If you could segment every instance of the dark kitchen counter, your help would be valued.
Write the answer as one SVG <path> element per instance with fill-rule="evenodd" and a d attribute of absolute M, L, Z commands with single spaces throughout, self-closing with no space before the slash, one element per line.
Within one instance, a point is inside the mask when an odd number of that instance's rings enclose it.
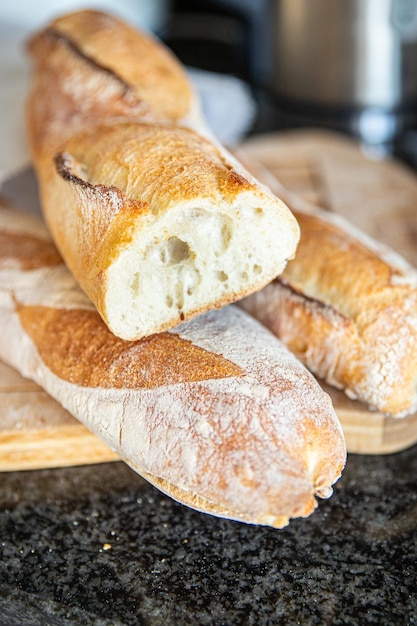
<path fill-rule="evenodd" d="M 322 502 L 310 518 L 293 520 L 287 528 L 280 530 L 246 525 L 200 514 L 181 506 L 152 488 L 121 462 L 92 466 L 2 474 L 0 496 L 0 624 L 6 626 L 93 625 L 97 626 L 194 624 L 198 625 L 269 624 L 333 625 L 338 624 L 412 625 L 417 622 L 417 446 L 390 456 L 350 456 L 343 477 L 337 484 L 332 499 Z"/>

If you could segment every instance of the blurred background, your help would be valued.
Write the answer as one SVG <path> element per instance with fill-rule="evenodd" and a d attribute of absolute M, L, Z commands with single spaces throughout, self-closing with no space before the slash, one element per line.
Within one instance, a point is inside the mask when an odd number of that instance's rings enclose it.
<path fill-rule="evenodd" d="M 256 98 L 257 112 L 252 131 L 309 126 L 331 128 L 354 135 L 375 155 L 395 152 L 416 163 L 417 149 L 417 0 L 176 0 L 172 3 L 170 17 L 163 31 L 163 37 L 186 64 L 194 64 L 215 72 L 229 72 L 248 82 Z"/>
<path fill-rule="evenodd" d="M 417 0 L 93 0 L 82 2 L 71 0 L 16 0 L 12 3 L 2 2 L 0 10 L 1 59 L 11 58 L 13 46 L 8 44 L 12 33 L 22 39 L 29 32 L 40 27 L 56 15 L 79 8 L 97 7 L 116 14 L 152 32 L 166 43 L 189 69 L 204 98 L 204 103 L 215 130 L 226 143 L 234 143 L 247 134 L 290 128 L 317 127 L 334 129 L 358 137 L 368 151 L 376 156 L 395 154 L 417 167 Z"/>

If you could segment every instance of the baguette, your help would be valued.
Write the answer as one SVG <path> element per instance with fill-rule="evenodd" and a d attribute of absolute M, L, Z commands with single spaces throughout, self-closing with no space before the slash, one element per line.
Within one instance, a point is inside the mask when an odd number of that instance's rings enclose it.
<path fill-rule="evenodd" d="M 63 263 L 46 230 L 32 217 L 3 206 L 0 211 L 0 321 L 3 333 L 0 345 L 0 358 L 39 385 L 102 440 L 138 473 L 176 500 L 199 511 L 244 522 L 282 527 L 292 518 L 308 516 L 316 506 L 316 497 L 329 497 L 345 463 L 346 453 L 344 438 L 329 397 L 302 364 L 262 325 L 234 305 L 202 315 L 172 330 L 133 342 L 121 340 L 111 333 Z"/>
<path fill-rule="evenodd" d="M 314 374 L 332 386 L 343 389 L 350 398 L 359 400 L 372 410 L 376 410 L 390 416 L 403 417 L 417 411 L 417 272 L 402 256 L 376 241 L 353 226 L 343 217 L 311 205 L 285 189 L 274 176 L 257 163 L 242 149 L 240 156 L 291 208 L 301 228 L 301 239 L 295 259 L 289 263 L 280 277 L 270 283 L 266 288 L 242 301 L 241 306 L 273 331 Z"/>
<path fill-rule="evenodd" d="M 259 289 L 278 275 L 294 255 L 299 237 L 299 228 L 289 209 L 246 171 L 207 131 L 195 96 L 181 66 L 160 43 L 107 15 L 93 11 L 83 11 L 59 18 L 31 40 L 29 48 L 34 64 L 33 83 L 27 106 L 28 137 L 39 182 L 45 220 L 65 262 L 114 334 L 129 341 L 168 329 L 207 310 L 221 307 Z"/>

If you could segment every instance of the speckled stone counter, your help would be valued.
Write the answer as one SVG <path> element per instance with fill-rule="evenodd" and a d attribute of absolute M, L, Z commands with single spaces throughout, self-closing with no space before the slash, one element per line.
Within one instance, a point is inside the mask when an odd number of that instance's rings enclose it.
<path fill-rule="evenodd" d="M 321 501 L 318 509 L 310 518 L 295 520 L 285 529 L 279 530 L 245 525 L 200 514 L 179 505 L 152 488 L 122 463 L 63 469 L 1 474 L 0 503 L 0 625 L 91 626 L 153 625 L 187 625 L 342 624 L 409 625 L 417 622 L 417 447 L 386 457 L 351 456 L 331 500 Z"/>

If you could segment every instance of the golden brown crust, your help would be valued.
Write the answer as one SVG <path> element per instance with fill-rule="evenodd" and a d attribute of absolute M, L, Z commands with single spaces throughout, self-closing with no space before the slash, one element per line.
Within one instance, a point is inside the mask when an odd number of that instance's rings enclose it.
<path fill-rule="evenodd" d="M 144 32 L 139 38 L 137 31 L 115 17 L 92 10 L 73 13 L 55 20 L 46 31 L 56 33 L 70 41 L 77 51 L 99 67 L 112 73 L 153 110 L 173 121 L 186 117 L 190 110 L 193 97 L 189 83 L 184 70 L 170 51 Z"/>
<path fill-rule="evenodd" d="M 27 105 L 27 124 L 31 148 L 36 160 L 42 157 L 50 159 L 65 139 L 95 124 L 99 118 L 104 123 L 111 123 L 128 118 L 134 120 L 156 120 L 162 118 L 155 111 L 151 110 L 149 104 L 127 89 L 125 84 L 115 75 L 103 70 L 77 52 L 65 38 L 55 36 L 51 33 L 45 32 L 31 40 L 29 48 L 35 64 L 30 94 Z"/>
<path fill-rule="evenodd" d="M 170 207 L 181 201 L 202 197 L 214 200 L 218 197 L 219 190 L 233 200 L 242 191 L 246 190 L 259 193 L 260 202 L 263 194 L 255 185 L 233 170 L 232 166 L 216 146 L 193 130 L 178 126 L 160 126 L 151 124 L 125 123 L 108 127 L 100 126 L 71 138 L 62 146 L 63 152 L 55 157 L 60 164 L 59 173 L 68 178 L 73 174 L 78 175 L 77 183 L 118 189 L 131 200 L 138 201 L 153 214 L 162 213 Z"/>
<path fill-rule="evenodd" d="M 301 286 L 306 295 L 332 305 L 339 313 L 353 320 L 361 334 L 367 322 L 366 309 L 373 310 L 375 314 L 381 309 L 391 305 L 401 307 L 405 297 L 410 293 L 410 284 L 401 284 L 402 272 L 373 251 L 364 243 L 335 224 L 325 220 L 317 215 L 299 211 L 295 207 L 293 211 L 301 228 L 301 237 L 296 259 L 288 264 L 283 274 L 292 284 Z"/>
<path fill-rule="evenodd" d="M 249 297 L 241 305 L 270 328 L 318 377 L 335 386 L 344 389 L 349 396 L 360 400 L 372 409 L 394 416 L 406 416 L 417 408 L 417 275 L 403 260 L 337 219 L 316 210 L 303 209 L 286 197 L 301 227 L 301 238 L 296 258 L 287 265 L 281 279 L 274 281 L 262 292 Z"/>
<path fill-rule="evenodd" d="M 76 385 L 93 388 L 97 387 L 121 389 L 150 389 L 166 385 L 243 375 L 242 369 L 221 356 L 206 351 L 174 334 L 168 333 L 154 335 L 137 342 L 126 342 L 114 336 L 107 328 L 95 311 L 75 309 L 63 310 L 40 306 L 21 306 L 17 309 L 22 326 L 35 344 L 43 361 L 51 371 L 61 378 Z"/>
<path fill-rule="evenodd" d="M 124 23 L 108 15 L 95 11 L 80 11 L 58 19 L 28 42 L 28 49 L 35 66 L 32 88 L 27 108 L 28 126 L 32 148 L 37 156 L 54 153 L 65 138 L 98 123 L 113 123 L 119 120 L 147 120 L 163 122 L 174 122 L 189 115 L 194 105 L 194 98 L 185 72 L 169 51 L 144 33 L 140 35 Z M 171 97 L 166 97 L 165 85 L 169 85 Z"/>

